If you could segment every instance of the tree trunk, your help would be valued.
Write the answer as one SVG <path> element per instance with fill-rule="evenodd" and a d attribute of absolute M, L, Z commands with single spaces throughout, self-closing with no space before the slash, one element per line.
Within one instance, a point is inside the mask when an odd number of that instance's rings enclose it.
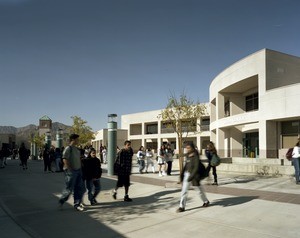
<path fill-rule="evenodd" d="M 178 147 L 179 153 L 179 165 L 180 173 L 184 172 L 183 171 L 183 166 L 184 158 L 182 144 L 182 135 L 178 134 L 178 139 L 179 149 Z"/>

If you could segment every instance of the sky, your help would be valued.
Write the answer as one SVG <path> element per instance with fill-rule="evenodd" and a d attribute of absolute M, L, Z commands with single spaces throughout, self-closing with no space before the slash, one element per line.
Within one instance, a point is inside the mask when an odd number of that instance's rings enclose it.
<path fill-rule="evenodd" d="M 72 124 L 71 116 L 76 115 L 86 120 L 93 130 L 99 130 L 106 127 L 108 114 L 115 113 L 120 115 L 165 108 L 170 94 L 180 95 L 184 91 L 194 101 L 209 102 L 209 85 L 218 74 L 235 62 L 257 51 L 266 48 L 300 57 L 300 0 L 294 0 L 0 0 L 0 125 L 21 127 L 30 124 L 37 124 L 40 117 L 48 115 L 54 122 L 58 121 L 68 125 Z"/>

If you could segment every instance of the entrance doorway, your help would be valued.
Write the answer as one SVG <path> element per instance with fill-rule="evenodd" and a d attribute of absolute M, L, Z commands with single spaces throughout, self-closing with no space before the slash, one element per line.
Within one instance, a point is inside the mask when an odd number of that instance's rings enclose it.
<path fill-rule="evenodd" d="M 243 143 L 243 157 L 256 158 L 260 157 L 259 156 L 259 134 L 258 132 L 255 132 L 251 133 L 246 133 L 244 134 Z"/>

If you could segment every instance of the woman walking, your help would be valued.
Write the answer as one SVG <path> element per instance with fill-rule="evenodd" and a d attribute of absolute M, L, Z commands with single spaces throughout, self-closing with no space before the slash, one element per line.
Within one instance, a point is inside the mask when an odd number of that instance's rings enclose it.
<path fill-rule="evenodd" d="M 89 152 L 87 158 L 86 158 L 82 160 L 83 167 L 82 168 L 83 173 L 83 177 L 86 187 L 88 191 L 88 198 L 90 202 L 91 205 L 96 205 L 97 203 L 96 197 L 100 192 L 101 189 L 100 180 L 102 173 L 100 159 L 96 157 L 96 150 L 92 148 Z"/>
<path fill-rule="evenodd" d="M 167 175 L 170 176 L 171 176 L 172 169 L 172 165 L 173 161 L 174 151 L 172 149 L 170 144 L 168 144 L 166 150 L 166 154 L 167 170 Z"/>
<path fill-rule="evenodd" d="M 24 143 L 22 143 L 19 150 L 19 157 L 21 161 L 21 164 L 23 168 L 23 170 L 28 169 L 27 165 L 27 161 L 29 157 L 30 153 L 27 148 L 26 148 Z"/>
<path fill-rule="evenodd" d="M 201 163 L 198 152 L 195 148 L 194 144 L 191 142 L 192 143 L 187 143 L 185 148 L 187 153 L 186 162 L 183 171 L 180 176 L 182 184 L 182 188 L 180 204 L 179 209 L 178 207 L 177 212 L 184 212 L 185 210 L 187 199 L 188 191 L 191 183 L 199 192 L 199 194 L 203 202 L 203 207 L 208 207 L 210 203 L 207 197 L 203 188 L 200 184 L 200 179 L 205 177 L 205 174 L 199 174 Z"/>
<path fill-rule="evenodd" d="M 142 174 L 145 167 L 145 154 L 146 156 L 144 149 L 144 148 L 142 145 L 139 149 L 138 153 L 137 151 L 137 156 L 139 167 L 139 173 Z"/>
<path fill-rule="evenodd" d="M 159 176 L 161 177 L 166 175 L 165 171 L 166 157 L 165 145 L 162 145 L 158 153 L 158 166 Z"/>
<path fill-rule="evenodd" d="M 211 164 L 212 158 L 214 154 L 217 154 L 217 152 L 213 142 L 209 142 L 205 151 L 206 156 L 209 162 L 207 169 L 207 173 L 208 175 L 211 169 L 212 168 L 214 179 L 214 181 L 212 185 L 218 185 L 217 174 L 216 166 L 212 166 Z"/>
<path fill-rule="evenodd" d="M 150 165 L 151 166 L 153 174 L 154 172 L 155 174 L 155 169 L 153 159 L 153 153 L 151 148 L 148 148 L 146 152 L 146 158 L 147 162 L 146 167 L 146 173 L 148 173 L 148 169 Z"/>
<path fill-rule="evenodd" d="M 300 142 L 298 142 L 293 149 L 292 155 L 294 168 L 295 168 L 295 174 L 296 184 L 300 185 Z"/>

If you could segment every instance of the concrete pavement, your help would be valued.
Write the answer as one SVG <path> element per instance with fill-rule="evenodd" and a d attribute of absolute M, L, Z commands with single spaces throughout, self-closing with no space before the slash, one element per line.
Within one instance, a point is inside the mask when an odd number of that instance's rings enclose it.
<path fill-rule="evenodd" d="M 299 223 L 300 217 L 300 186 L 295 185 L 292 179 L 287 177 L 271 178 L 257 178 L 257 176 L 220 175 L 220 187 L 206 186 L 211 204 L 210 208 L 201 208 L 202 203 L 195 192 L 191 189 L 187 206 L 187 211 L 180 214 L 175 213 L 179 203 L 180 187 L 176 184 L 177 176 L 159 178 L 157 174 L 135 174 L 131 177 L 133 182 L 129 195 L 135 200 L 131 203 L 126 203 L 122 201 L 124 190 L 120 189 L 116 202 L 111 197 L 111 190 L 115 184 L 115 179 L 105 176 L 101 179 L 102 191 L 98 199 L 100 204 L 96 206 L 87 206 L 87 210 L 82 213 L 74 211 L 71 198 L 62 211 L 57 208 L 57 199 L 63 187 L 63 173 L 43 174 L 43 161 L 29 161 L 29 171 L 21 171 L 17 161 L 9 161 L 8 167 L 0 171 L 1 182 L 0 187 L 0 225 L 1 237 L 120 237 L 181 237 L 245 237 L 299 237 L 300 231 Z M 210 181 L 203 181 L 204 185 Z M 84 202 L 88 204 L 86 196 Z M 138 170 L 134 167 L 134 173 Z"/>

